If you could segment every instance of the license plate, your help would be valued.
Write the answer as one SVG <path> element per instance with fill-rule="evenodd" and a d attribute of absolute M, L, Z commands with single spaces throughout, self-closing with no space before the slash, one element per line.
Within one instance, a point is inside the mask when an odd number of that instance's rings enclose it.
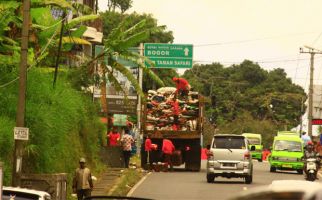
<path fill-rule="evenodd" d="M 282 165 L 283 168 L 292 168 L 292 165 Z"/>
<path fill-rule="evenodd" d="M 223 166 L 226 167 L 235 167 L 235 164 L 233 163 L 223 163 Z"/>

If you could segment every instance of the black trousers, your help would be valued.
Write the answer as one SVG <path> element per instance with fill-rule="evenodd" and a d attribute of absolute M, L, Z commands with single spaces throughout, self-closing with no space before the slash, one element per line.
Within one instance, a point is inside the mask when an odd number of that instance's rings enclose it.
<path fill-rule="evenodd" d="M 82 200 L 86 197 L 90 197 L 91 195 L 91 189 L 79 189 L 81 190 L 77 190 L 77 196 L 78 200 Z"/>
<path fill-rule="evenodd" d="M 129 163 L 131 155 L 131 151 L 123 151 L 124 160 L 125 166 L 125 168 L 129 168 Z"/>

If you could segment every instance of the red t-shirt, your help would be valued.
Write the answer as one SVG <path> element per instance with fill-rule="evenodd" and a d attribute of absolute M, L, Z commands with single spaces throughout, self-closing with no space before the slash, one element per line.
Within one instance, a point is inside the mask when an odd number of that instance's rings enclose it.
<path fill-rule="evenodd" d="M 152 149 L 152 144 L 151 139 L 147 138 L 145 141 L 145 151 L 151 151 Z"/>
<path fill-rule="evenodd" d="M 175 80 L 177 90 L 187 90 L 187 89 L 189 85 L 188 81 L 186 79 L 182 78 L 177 78 L 176 81 Z"/>
<path fill-rule="evenodd" d="M 120 137 L 120 135 L 117 131 L 116 133 L 110 132 L 109 135 L 109 142 L 110 146 L 118 146 L 118 141 Z"/>
<path fill-rule="evenodd" d="M 163 142 L 162 148 L 162 152 L 166 154 L 172 154 L 175 149 L 174 145 L 173 144 L 170 140 L 166 139 L 164 139 Z"/>

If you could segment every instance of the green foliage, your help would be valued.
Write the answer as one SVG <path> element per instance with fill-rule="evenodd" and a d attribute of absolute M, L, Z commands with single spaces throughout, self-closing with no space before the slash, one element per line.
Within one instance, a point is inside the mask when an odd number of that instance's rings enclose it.
<path fill-rule="evenodd" d="M 126 31 L 131 32 L 133 29 L 134 25 L 139 24 L 143 28 L 149 30 L 149 36 L 144 39 L 133 41 L 132 46 L 138 46 L 140 42 L 145 43 L 172 43 L 174 38 L 172 31 L 166 31 L 167 27 L 165 25 L 161 26 L 158 26 L 157 19 L 153 18 L 151 14 L 142 14 L 135 13 L 127 14 L 123 14 L 116 12 L 111 12 L 107 11 L 103 13 L 100 13 L 103 20 L 104 26 L 104 37 L 111 37 L 115 35 L 119 34 L 119 32 L 112 31 L 126 18 L 128 23 L 123 23 L 124 30 L 129 29 Z M 170 86 L 168 85 L 173 85 L 171 78 L 178 75 L 174 69 L 157 69 L 149 70 L 144 68 L 143 87 L 143 91 L 146 91 L 150 89 L 159 87 L 163 85 Z M 144 24 L 142 23 L 144 20 Z"/>
<path fill-rule="evenodd" d="M 137 14 L 139 13 L 124 14 L 113 12 L 106 11 L 106 12 L 100 14 L 103 20 L 103 31 L 104 37 L 108 37 L 112 31 L 114 29 L 126 18 L 130 19 L 128 24 L 124 27 L 125 29 L 129 28 L 142 21 L 143 20 L 145 20 L 145 28 L 151 30 L 150 32 L 150 36 L 140 42 L 145 43 L 172 43 L 174 39 L 172 31 L 167 31 L 167 27 L 164 25 L 158 26 L 157 21 L 157 19 L 153 18 L 151 14 Z M 138 43 L 133 46 L 137 46 L 140 44 Z"/>
<path fill-rule="evenodd" d="M 252 115 L 250 113 L 246 112 L 245 112 L 236 119 L 231 122 L 229 122 L 225 124 L 220 125 L 218 128 L 218 132 L 226 134 L 232 134 L 253 133 L 258 133 L 262 135 L 262 137 L 264 148 L 269 148 L 272 144 L 273 138 L 276 134 L 279 129 L 269 120 L 264 120 L 254 119 Z"/>
<path fill-rule="evenodd" d="M 111 11 L 115 12 L 116 8 L 118 8 L 122 11 L 120 12 L 123 13 L 127 10 L 132 7 L 133 0 L 108 0 L 107 6 L 109 11 Z"/>
<path fill-rule="evenodd" d="M 10 118 L 5 116 L 1 114 L 0 117 L 0 147 L 1 145 L 0 152 L 0 162 L 3 162 L 4 166 L 3 168 L 4 170 L 4 184 L 7 185 L 10 183 L 11 177 L 12 158 L 14 145 L 13 134 L 13 129 L 15 126 L 14 118 Z"/>
<path fill-rule="evenodd" d="M 98 110 L 95 104 L 86 96 L 71 87 L 67 80 L 67 76 L 68 72 L 62 72 L 59 77 L 61 81 L 58 82 L 54 90 L 51 84 L 52 70 L 33 68 L 28 72 L 28 84 L 26 100 L 26 126 L 30 128 L 30 139 L 26 146 L 24 158 L 24 172 L 37 173 L 56 173 L 60 172 L 71 173 L 77 166 L 79 157 L 83 156 L 87 158 L 93 167 L 100 164 L 98 157 L 101 140 L 104 128 L 97 115 Z M 11 158 L 13 150 L 13 141 L 12 134 L 16 110 L 17 94 L 16 96 L 17 84 L 15 84 L 10 87 L 0 90 L 0 105 L 6 105 L 0 107 L 0 144 L 8 148 L 1 148 L 0 155 L 0 160 L 5 162 L 6 170 L 11 170 Z M 9 177 L 6 177 L 5 183 L 9 183 Z"/>

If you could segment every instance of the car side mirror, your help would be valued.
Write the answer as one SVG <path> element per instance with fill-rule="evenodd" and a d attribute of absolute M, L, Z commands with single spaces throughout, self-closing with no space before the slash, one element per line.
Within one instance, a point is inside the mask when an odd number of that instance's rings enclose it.
<path fill-rule="evenodd" d="M 255 149 L 257 148 L 253 145 L 252 145 L 250 150 L 253 151 L 257 150 Z"/>
<path fill-rule="evenodd" d="M 206 147 L 207 150 L 210 150 L 210 145 L 209 143 Z"/>

